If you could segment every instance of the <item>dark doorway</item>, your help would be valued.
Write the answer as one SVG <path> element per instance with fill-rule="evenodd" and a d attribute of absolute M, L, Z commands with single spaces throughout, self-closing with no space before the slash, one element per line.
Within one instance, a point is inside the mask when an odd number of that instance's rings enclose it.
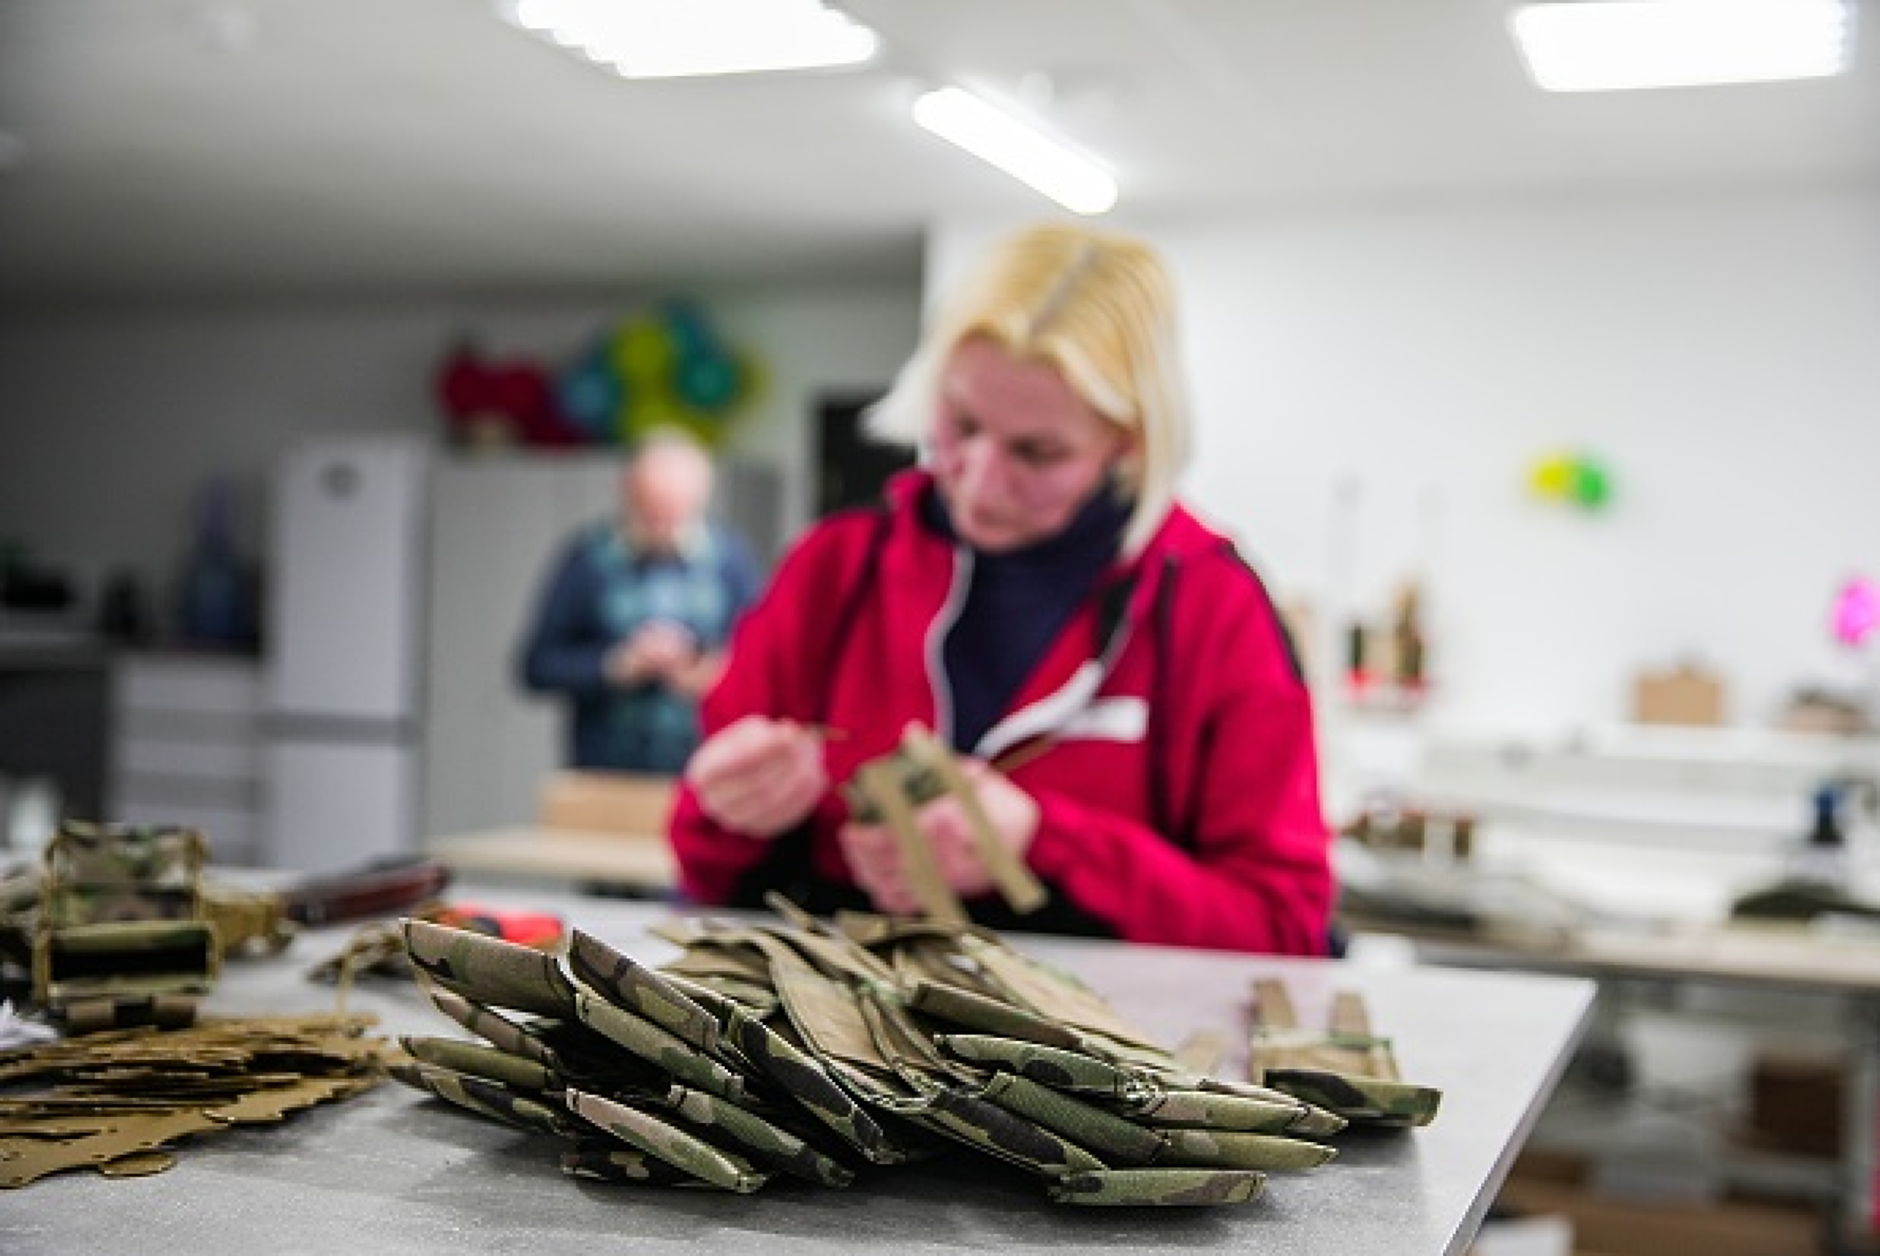
<path fill-rule="evenodd" d="M 894 473 L 915 463 L 914 452 L 897 446 L 874 443 L 863 430 L 862 419 L 866 408 L 879 398 L 879 392 L 825 394 L 817 405 L 816 512 L 818 518 L 851 506 L 878 502 L 884 484 Z"/>

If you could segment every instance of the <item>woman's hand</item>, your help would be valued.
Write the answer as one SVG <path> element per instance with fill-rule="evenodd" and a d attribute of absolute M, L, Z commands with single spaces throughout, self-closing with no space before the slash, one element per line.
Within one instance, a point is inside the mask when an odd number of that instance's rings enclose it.
<path fill-rule="evenodd" d="M 978 852 L 967 807 L 950 792 L 918 808 L 914 816 L 916 827 L 933 850 L 941 877 L 961 898 L 970 898 L 993 891 L 996 884 Z M 879 911 L 895 915 L 915 914 L 921 910 L 895 837 L 885 824 L 849 823 L 838 835 L 852 874 Z M 1021 862 L 1037 831 L 1040 810 L 1035 799 L 1005 776 L 978 759 L 961 759 L 959 765 L 995 835 Z"/>
<path fill-rule="evenodd" d="M 706 816 L 722 826 L 758 838 L 772 838 L 805 820 L 829 788 L 821 734 L 796 722 L 751 714 L 725 727 L 707 739 L 691 757 L 684 774 Z"/>

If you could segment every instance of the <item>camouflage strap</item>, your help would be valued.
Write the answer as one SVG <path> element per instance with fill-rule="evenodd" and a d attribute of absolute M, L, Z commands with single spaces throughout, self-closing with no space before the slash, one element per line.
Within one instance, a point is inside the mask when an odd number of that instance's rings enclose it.
<path fill-rule="evenodd" d="M 527 1093 L 498 1081 L 432 1064 L 414 1061 L 393 1063 L 389 1076 L 410 1086 L 425 1090 L 463 1109 L 529 1132 L 573 1136 L 581 1127 L 564 1112 Z"/>
<path fill-rule="evenodd" d="M 1257 1172 L 1225 1172 L 1209 1170 L 1153 1169 L 1088 1170 L 1064 1175 L 1049 1187 L 1049 1197 L 1053 1202 L 1087 1206 L 1138 1206 L 1148 1204 L 1159 1206 L 1205 1206 L 1249 1203 L 1260 1196 L 1265 1186 L 1265 1175 Z"/>
<path fill-rule="evenodd" d="M 66 1033 L 74 1037 L 99 1033 L 107 1030 L 145 1026 L 163 1029 L 181 1029 L 194 1023 L 201 1001 L 199 996 L 192 994 L 161 994 L 139 995 L 124 993 L 107 997 L 75 999 L 64 1004 L 60 1011 L 60 1019 Z"/>
<path fill-rule="evenodd" d="M 569 1176 L 616 1183 L 632 1182 L 669 1186 L 701 1186 L 699 1179 L 659 1158 L 609 1139 L 578 1137 L 571 1148 L 562 1153 L 560 1167 Z"/>
<path fill-rule="evenodd" d="M 495 1046 L 458 1039 L 406 1035 L 400 1041 L 406 1052 L 420 1063 L 471 1075 L 519 1089 L 537 1092 L 560 1088 L 561 1084 L 553 1069 L 541 1061 L 513 1054 Z"/>
<path fill-rule="evenodd" d="M 738 1193 L 749 1193 L 761 1188 L 770 1177 L 744 1157 L 718 1147 L 677 1126 L 628 1105 L 607 1098 L 578 1091 L 568 1091 L 565 1098 L 570 1111 L 618 1139 L 693 1175 L 702 1182 Z"/>
<path fill-rule="evenodd" d="M 1269 1069 L 1266 1077 L 1274 1087 L 1336 1113 L 1352 1123 L 1389 1127 L 1425 1126 L 1435 1119 L 1443 1093 L 1437 1089 L 1404 1082 L 1310 1069 Z"/>
<path fill-rule="evenodd" d="M 1368 1012 L 1356 992 L 1342 991 L 1335 994 L 1328 1030 L 1301 1029 L 1290 995 L 1281 981 L 1269 978 L 1256 981 L 1254 988 L 1259 1022 L 1251 1037 L 1249 1071 L 1258 1081 L 1332 1112 L 1350 1122 L 1389 1127 L 1426 1125 L 1435 1117 L 1442 1096 L 1439 1090 L 1402 1081 L 1389 1039 L 1372 1035 Z"/>

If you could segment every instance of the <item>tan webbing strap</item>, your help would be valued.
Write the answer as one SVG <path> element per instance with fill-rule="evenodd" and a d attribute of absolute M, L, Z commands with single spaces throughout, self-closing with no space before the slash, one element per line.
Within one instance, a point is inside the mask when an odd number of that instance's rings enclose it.
<path fill-rule="evenodd" d="M 1258 1020 L 1250 1042 L 1250 1074 L 1258 1076 L 1268 1069 L 1296 1068 L 1321 1070 L 1396 1081 L 1399 1075 L 1390 1042 L 1371 1033 L 1368 1011 L 1360 994 L 1354 991 L 1335 992 L 1328 1027 L 1322 1030 L 1299 1027 L 1297 1014 L 1283 981 L 1269 978 L 1254 981 Z"/>
<path fill-rule="evenodd" d="M 1295 1028 L 1299 1021 L 1287 988 L 1278 978 L 1262 978 L 1253 982 L 1258 1022 L 1263 1028 L 1277 1030 Z"/>
<path fill-rule="evenodd" d="M 1361 996 L 1354 991 L 1340 991 L 1335 994 L 1330 1017 L 1330 1028 L 1334 1034 L 1367 1037 L 1371 1035 L 1371 1028 L 1367 1010 Z"/>
<path fill-rule="evenodd" d="M 934 851 L 919 830 L 899 774 L 890 762 L 878 762 L 863 765 L 857 772 L 856 784 L 881 816 L 884 824 L 896 840 L 914 894 L 926 916 L 950 923 L 966 923 L 968 917 L 958 898 L 942 877 Z"/>
<path fill-rule="evenodd" d="M 1009 906 L 1016 912 L 1028 913 L 1036 910 L 1046 902 L 1047 892 L 1039 881 L 998 835 L 972 787 L 947 747 L 928 731 L 911 727 L 904 736 L 903 743 L 910 755 L 936 773 L 947 788 L 960 802 L 967 817 L 979 858 Z"/>

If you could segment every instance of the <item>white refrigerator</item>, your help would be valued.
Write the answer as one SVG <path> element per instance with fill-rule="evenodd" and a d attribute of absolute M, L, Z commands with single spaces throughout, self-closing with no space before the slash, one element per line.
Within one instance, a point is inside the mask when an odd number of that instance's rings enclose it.
<path fill-rule="evenodd" d="M 367 434 L 325 437 L 294 445 L 275 467 L 267 566 L 264 656 L 264 862 L 271 867 L 324 872 L 415 850 L 421 727 L 419 644 L 422 618 L 424 525 L 429 446 L 415 438 Z"/>

